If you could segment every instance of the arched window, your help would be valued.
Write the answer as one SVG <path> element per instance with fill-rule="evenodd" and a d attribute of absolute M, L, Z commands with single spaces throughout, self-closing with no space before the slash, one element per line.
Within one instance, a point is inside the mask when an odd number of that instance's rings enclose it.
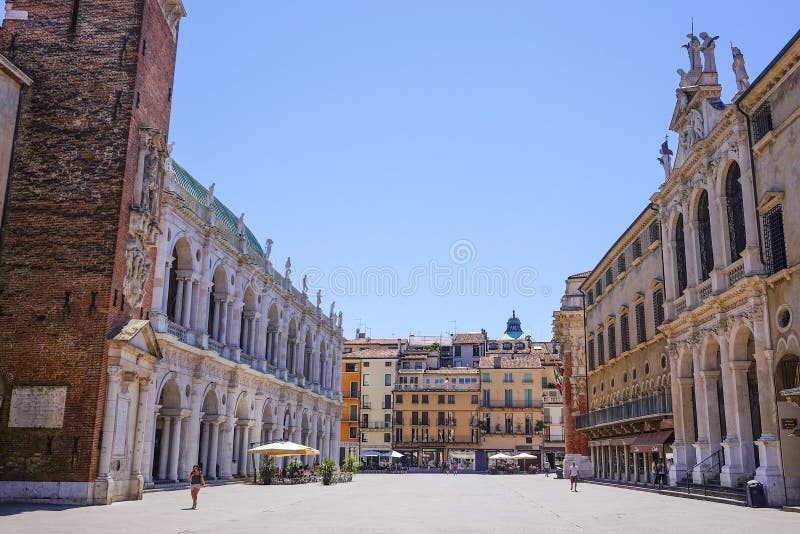
<path fill-rule="evenodd" d="M 726 193 L 729 242 L 731 257 L 731 262 L 737 261 L 744 250 L 746 245 L 746 241 L 744 217 L 742 192 L 742 188 L 739 180 L 741 175 L 739 165 L 734 161 L 729 168 L 726 179 Z"/>
<path fill-rule="evenodd" d="M 675 248 L 678 286 L 678 298 L 687 287 L 687 276 L 686 261 L 685 242 L 684 227 L 682 215 L 679 215 L 675 227 Z"/>
<path fill-rule="evenodd" d="M 175 316 L 177 296 L 177 275 L 175 262 L 178 260 L 174 260 L 170 265 L 167 277 L 168 289 L 167 303 L 166 310 L 166 314 L 169 320 L 176 321 Z M 172 256 L 174 259 L 178 257 L 177 247 L 173 251 Z"/>
<path fill-rule="evenodd" d="M 709 276 L 714 267 L 713 250 L 709 209 L 707 192 L 703 190 L 698 203 L 697 216 L 699 247 L 701 274 L 701 280 L 706 280 Z"/>

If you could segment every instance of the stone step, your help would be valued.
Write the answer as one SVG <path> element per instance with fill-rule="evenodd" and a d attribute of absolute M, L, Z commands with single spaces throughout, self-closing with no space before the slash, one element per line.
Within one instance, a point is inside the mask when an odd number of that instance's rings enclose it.
<path fill-rule="evenodd" d="M 144 489 L 144 493 L 189 489 L 190 483 L 181 481 L 183 482 L 156 482 L 154 486 Z M 227 480 L 206 480 L 206 486 L 222 486 L 232 484 L 240 484 L 250 482 L 252 482 L 252 477 L 248 478 L 239 478 Z"/>
<path fill-rule="evenodd" d="M 622 488 L 661 494 L 671 496 L 741 506 L 746 506 L 746 497 L 744 489 L 738 488 L 708 488 L 705 495 L 702 486 L 697 486 L 690 488 L 691 493 L 686 492 L 686 486 L 668 487 L 661 489 L 640 483 L 625 483 L 618 481 L 612 481 L 597 479 L 585 479 L 584 482 L 600 485 Z"/>

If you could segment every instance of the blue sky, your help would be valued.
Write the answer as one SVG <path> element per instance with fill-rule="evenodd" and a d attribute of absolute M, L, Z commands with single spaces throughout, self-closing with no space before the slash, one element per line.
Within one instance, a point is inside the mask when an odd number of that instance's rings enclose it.
<path fill-rule="evenodd" d="M 307 273 L 312 293 L 322 288 L 326 312 L 332 299 L 344 313 L 345 335 L 352 337 L 357 326 L 376 338 L 487 329 L 491 337 L 501 334 L 513 308 L 536 339 L 550 340 L 552 318 L 568 275 L 590 269 L 643 208 L 664 177 L 656 159 L 673 111 L 679 68 L 689 69 L 684 44 L 691 27 L 719 36 L 716 58 L 726 103 L 735 92 L 729 42 L 742 49 L 752 81 L 798 29 L 795 2 L 705 2 L 634 3 L 437 0 L 294 0 L 290 2 L 229 0 L 224 3 L 184 0 L 189 15 L 181 24 L 170 137 L 176 144 L 173 156 L 203 184 L 216 183 L 216 195 L 244 220 L 261 242 L 273 238 L 273 261 L 281 270 L 287 256 L 292 258 L 295 285 Z"/>

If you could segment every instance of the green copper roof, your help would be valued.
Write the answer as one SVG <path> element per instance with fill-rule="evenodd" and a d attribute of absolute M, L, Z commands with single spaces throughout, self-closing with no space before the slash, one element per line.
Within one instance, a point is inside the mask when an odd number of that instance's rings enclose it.
<path fill-rule="evenodd" d="M 196 200 L 201 204 L 205 203 L 208 190 L 203 186 L 185 169 L 172 159 L 172 166 L 174 170 L 177 183 Z M 215 196 L 213 202 L 213 206 L 217 221 L 226 228 L 234 235 L 237 235 L 238 217 Z M 262 247 L 249 228 L 245 224 L 245 236 L 250 250 L 260 256 L 264 255 Z"/>

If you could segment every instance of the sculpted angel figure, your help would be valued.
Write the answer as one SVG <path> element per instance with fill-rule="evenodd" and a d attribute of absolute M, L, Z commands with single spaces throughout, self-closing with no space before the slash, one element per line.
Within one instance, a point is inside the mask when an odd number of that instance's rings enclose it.
<path fill-rule="evenodd" d="M 268 238 L 266 241 L 265 254 L 265 258 L 268 262 L 269 260 L 273 243 L 272 239 Z"/>
<path fill-rule="evenodd" d="M 714 53 L 715 45 L 715 41 L 720 37 L 718 36 L 711 37 L 705 32 L 701 32 L 699 36 L 703 41 L 699 49 L 703 52 L 704 67 L 703 72 L 717 72 Z"/>
<path fill-rule="evenodd" d="M 304 275 L 302 279 L 302 293 L 305 295 L 307 293 L 308 289 L 307 275 Z"/>
<path fill-rule="evenodd" d="M 690 64 L 690 71 L 699 71 L 702 69 L 702 65 L 700 57 L 700 52 L 701 44 L 697 36 L 691 33 L 686 35 L 689 40 L 689 42 L 681 47 L 686 48 L 689 56 Z"/>
<path fill-rule="evenodd" d="M 316 298 L 316 304 L 317 308 L 319 308 L 321 304 L 322 298 L 322 293 L 321 289 L 317 291 Z"/>

